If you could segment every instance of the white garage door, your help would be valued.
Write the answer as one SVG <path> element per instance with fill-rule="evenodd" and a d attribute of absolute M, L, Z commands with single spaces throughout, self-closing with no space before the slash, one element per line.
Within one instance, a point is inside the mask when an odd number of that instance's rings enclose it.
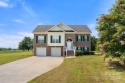
<path fill-rule="evenodd" d="M 44 47 L 38 47 L 36 50 L 36 55 L 39 56 L 46 56 L 46 48 Z"/>
<path fill-rule="evenodd" d="M 57 47 L 59 48 L 51 48 L 51 56 L 56 56 L 54 57 L 58 56 L 61 56 L 61 48 Z"/>

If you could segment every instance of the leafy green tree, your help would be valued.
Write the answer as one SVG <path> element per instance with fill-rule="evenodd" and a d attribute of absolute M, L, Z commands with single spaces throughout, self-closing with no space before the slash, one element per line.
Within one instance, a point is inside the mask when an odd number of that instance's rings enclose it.
<path fill-rule="evenodd" d="M 24 39 L 20 42 L 18 47 L 19 47 L 20 50 L 28 50 L 28 51 L 33 48 L 33 42 L 31 38 L 29 37 L 24 37 Z"/>
<path fill-rule="evenodd" d="M 100 43 L 102 44 L 102 48 L 103 48 L 106 54 L 107 55 L 111 55 L 113 57 L 119 57 L 124 54 L 125 48 L 125 43 L 124 45 L 125 41 L 125 0 L 117 0 L 111 9 L 110 8 L 109 14 L 102 14 L 97 20 L 98 26 L 95 28 L 98 30 Z"/>
<path fill-rule="evenodd" d="M 91 36 L 91 50 L 94 51 L 96 50 L 96 46 L 97 38 L 95 36 Z"/>

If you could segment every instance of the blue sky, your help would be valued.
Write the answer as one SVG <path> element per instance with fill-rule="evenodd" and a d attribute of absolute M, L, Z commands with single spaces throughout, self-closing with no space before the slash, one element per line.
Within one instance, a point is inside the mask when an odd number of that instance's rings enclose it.
<path fill-rule="evenodd" d="M 18 43 L 22 40 L 24 36 L 29 36 L 33 38 L 32 32 L 37 25 L 43 24 L 47 25 L 53 24 L 55 25 L 61 22 L 68 25 L 68 24 L 79 25 L 88 25 L 92 32 L 92 35 L 97 36 L 97 31 L 95 30 L 96 22 L 96 18 L 100 16 L 99 15 L 103 14 L 108 13 L 108 9 L 110 9 L 115 1 L 116 0 L 0 0 L 0 47 L 7 47 L 16 48 L 18 47 Z"/>

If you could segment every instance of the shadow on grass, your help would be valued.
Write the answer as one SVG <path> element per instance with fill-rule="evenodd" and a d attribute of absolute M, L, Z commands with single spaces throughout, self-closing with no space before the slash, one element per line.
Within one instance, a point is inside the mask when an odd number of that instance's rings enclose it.
<path fill-rule="evenodd" d="M 107 68 L 110 70 L 115 70 L 119 72 L 125 72 L 125 66 L 122 65 L 118 62 L 120 61 L 111 61 L 110 63 L 109 61 Z"/>
<path fill-rule="evenodd" d="M 92 55 L 74 55 L 78 57 L 79 56 L 99 56 L 94 54 Z"/>

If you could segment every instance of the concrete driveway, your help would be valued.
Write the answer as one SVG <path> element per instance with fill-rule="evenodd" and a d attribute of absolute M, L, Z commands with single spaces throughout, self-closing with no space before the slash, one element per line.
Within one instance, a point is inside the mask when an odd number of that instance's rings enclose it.
<path fill-rule="evenodd" d="M 36 77 L 44 73 L 49 71 L 58 66 L 62 63 L 64 58 L 62 57 L 39 57 L 33 56 L 31 57 L 19 60 L 6 64 L 0 66 L 0 83 L 25 83 L 30 80 L 31 80 Z"/>

